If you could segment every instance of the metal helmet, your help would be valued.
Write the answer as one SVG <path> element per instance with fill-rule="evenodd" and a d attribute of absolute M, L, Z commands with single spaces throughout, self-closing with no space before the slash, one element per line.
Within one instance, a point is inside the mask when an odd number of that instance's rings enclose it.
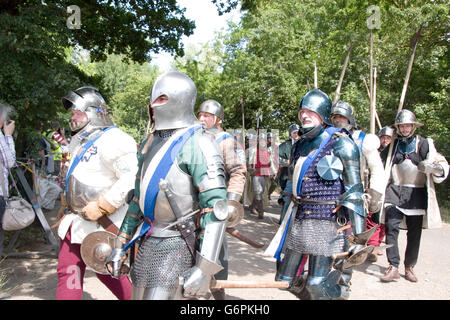
<path fill-rule="evenodd" d="M 332 124 L 330 114 L 332 103 L 330 97 L 322 91 L 318 89 L 313 89 L 306 93 L 303 97 L 300 102 L 299 108 L 300 110 L 304 109 L 313 111 L 317 113 L 321 118 L 323 122 L 331 126 Z"/>
<path fill-rule="evenodd" d="M 394 128 L 393 128 L 390 126 L 384 126 L 378 133 L 378 137 L 385 136 L 390 136 L 392 138 L 394 134 Z"/>
<path fill-rule="evenodd" d="M 298 124 L 294 123 L 292 124 L 288 127 L 289 137 L 291 137 L 293 132 L 298 131 L 299 131 L 300 127 Z"/>
<path fill-rule="evenodd" d="M 404 109 L 399 112 L 396 117 L 395 120 L 394 126 L 398 129 L 398 125 L 401 124 L 412 124 L 418 127 L 422 126 L 423 124 L 416 121 L 416 117 L 412 111 Z"/>
<path fill-rule="evenodd" d="M 108 127 L 114 124 L 107 113 L 106 104 L 98 89 L 94 87 L 84 86 L 70 92 L 62 98 L 62 104 L 66 110 L 70 109 L 84 112 L 87 116 L 88 120 L 83 122 L 78 122 L 70 121 L 69 125 L 72 131 L 76 132 L 87 126 L 88 124 L 94 127 Z"/>
<path fill-rule="evenodd" d="M 331 117 L 332 119 L 334 115 L 340 115 L 344 117 L 349 120 L 349 123 L 351 127 L 350 129 L 356 127 L 356 123 L 354 115 L 354 110 L 352 106 L 345 102 L 341 100 L 339 100 L 331 106 Z"/>
<path fill-rule="evenodd" d="M 396 116 L 394 125 L 397 130 L 397 135 L 402 136 L 401 132 L 399 129 L 398 125 L 403 124 L 411 124 L 413 125 L 413 129 L 410 134 L 406 137 L 402 138 L 407 138 L 411 137 L 414 133 L 416 128 L 422 126 L 423 124 L 416 121 L 416 117 L 412 111 L 404 109 L 399 112 Z"/>
<path fill-rule="evenodd" d="M 221 104 L 214 100 L 210 99 L 201 103 L 199 107 L 198 112 L 205 112 L 210 113 L 222 120 L 224 119 L 224 110 Z"/>
<path fill-rule="evenodd" d="M 153 110 L 155 121 L 155 129 L 159 130 L 174 129 L 187 127 L 197 122 L 197 120 L 194 114 L 194 107 L 196 99 L 197 90 L 193 80 L 183 73 L 175 71 L 170 71 L 158 77 L 153 86 L 150 99 L 150 103 L 153 104 L 156 99 L 164 94 L 168 99 L 166 103 L 154 107 Z"/>

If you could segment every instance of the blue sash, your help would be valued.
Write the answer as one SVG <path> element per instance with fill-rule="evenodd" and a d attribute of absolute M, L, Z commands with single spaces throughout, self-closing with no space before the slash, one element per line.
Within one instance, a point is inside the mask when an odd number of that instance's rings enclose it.
<path fill-rule="evenodd" d="M 363 141 L 366 135 L 363 131 L 360 131 L 360 133 L 357 139 L 357 141 L 360 143 L 357 143 L 357 145 L 359 149 L 359 150 L 361 154 L 362 150 Z"/>
<path fill-rule="evenodd" d="M 233 138 L 233 136 L 232 135 L 228 133 L 224 133 L 223 135 L 216 139 L 217 143 L 219 143 L 228 138 Z"/>
<path fill-rule="evenodd" d="M 149 231 L 151 227 L 151 222 L 154 218 L 154 210 L 157 197 L 159 190 L 159 183 L 160 179 L 164 179 L 172 166 L 174 161 L 182 148 L 188 140 L 192 137 L 196 130 L 203 128 L 200 126 L 194 126 L 185 131 L 182 135 L 173 141 L 157 166 L 148 184 L 145 196 L 144 205 L 144 213 L 145 219 L 139 235 L 128 242 L 122 250 L 125 251 L 134 244 L 134 242 Z"/>
<path fill-rule="evenodd" d="M 94 143 L 97 140 L 107 131 L 114 128 L 118 128 L 116 127 L 110 127 L 103 129 L 101 133 L 96 137 L 94 139 L 90 140 L 82 146 L 77 154 L 74 159 L 71 166 L 70 167 L 65 180 L 65 194 L 67 194 L 67 188 L 69 180 L 69 178 L 73 172 L 75 168 L 79 163 L 82 159 L 84 155 Z"/>
<path fill-rule="evenodd" d="M 308 155 L 307 159 L 303 162 L 301 170 L 299 176 L 297 184 L 297 195 L 300 195 L 301 191 L 301 186 L 303 178 L 311 164 L 325 146 L 331 139 L 334 133 L 340 131 L 340 129 L 333 127 L 329 127 L 325 130 L 329 136 L 321 142 L 320 146 L 313 152 Z M 291 219 L 292 219 L 292 215 L 290 213 L 289 219 L 287 223 L 282 237 L 278 248 L 274 256 L 278 261 L 282 261 L 281 257 L 281 253 L 284 245 L 285 240 Z"/>

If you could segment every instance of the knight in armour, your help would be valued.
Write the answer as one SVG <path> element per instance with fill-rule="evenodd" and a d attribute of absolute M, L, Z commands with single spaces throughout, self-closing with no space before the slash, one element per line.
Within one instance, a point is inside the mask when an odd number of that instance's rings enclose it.
<path fill-rule="evenodd" d="M 65 172 L 65 196 L 67 204 L 66 214 L 62 217 L 58 230 L 58 234 L 61 239 L 57 270 L 58 280 L 56 295 L 56 299 L 71 300 L 81 299 L 83 292 L 83 280 L 86 268 L 86 264 L 82 256 L 82 241 L 91 234 L 98 231 L 117 233 L 128 207 L 125 198 L 129 190 L 133 189 L 135 177 L 137 171 L 136 144 L 133 138 L 116 127 L 110 118 L 103 98 L 97 88 L 85 86 L 69 92 L 66 96 L 62 98 L 62 103 L 66 110 L 71 110 L 72 114 L 70 125 L 71 130 L 76 133 L 72 138 L 68 148 L 72 158 Z M 116 279 L 105 273 L 96 273 L 98 278 L 110 289 L 117 298 L 127 300 L 131 299 L 131 284 L 128 277 L 124 275 Z"/>
<path fill-rule="evenodd" d="M 396 128 L 397 136 L 393 143 L 390 163 L 391 169 L 385 197 L 385 213 L 384 217 L 386 233 L 386 245 L 394 245 L 386 250 L 389 265 L 385 273 L 380 280 L 384 282 L 389 282 L 400 278 L 399 272 L 400 258 L 398 242 L 399 231 L 400 227 L 407 229 L 407 242 L 404 260 L 405 279 L 412 282 L 417 282 L 418 278 L 413 269 L 418 259 L 422 228 L 435 228 L 441 226 L 441 218 L 433 183 L 442 183 L 448 175 L 449 169 L 448 163 L 445 158 L 437 152 L 432 139 L 423 137 L 415 133 L 416 128 L 422 126 L 422 123 L 417 122 L 415 114 L 409 110 L 403 109 L 396 116 L 394 126 Z M 382 158 L 388 162 L 389 146 L 382 151 Z"/>
<path fill-rule="evenodd" d="M 302 299 L 336 299 L 341 297 L 341 288 L 338 283 L 344 269 L 363 262 L 368 254 L 366 243 L 369 235 L 365 231 L 365 212 L 363 206 L 363 195 L 364 191 L 360 171 L 360 153 L 358 147 L 347 134 L 332 126 L 330 114 L 332 104 L 330 98 L 321 90 L 313 89 L 302 98 L 299 108 L 299 118 L 301 125 L 299 140 L 293 146 L 291 163 L 293 167 L 292 186 L 292 201 L 277 233 L 265 253 L 272 254 L 281 262 L 275 279 L 291 282 L 290 291 Z M 303 273 L 305 261 L 308 261 L 307 276 L 297 275 Z M 342 259 L 336 259 L 336 254 L 349 253 Z"/>
<path fill-rule="evenodd" d="M 138 152 L 138 170 L 133 197 L 117 238 L 117 246 L 107 260 L 108 271 L 116 278 L 123 272 L 124 261 L 130 249 L 138 243 L 137 253 L 130 271 L 132 286 L 132 300 L 163 300 L 201 297 L 208 294 L 213 276 L 222 269 L 219 261 L 228 213 L 226 202 L 227 194 L 224 165 L 219 146 L 212 135 L 206 132 L 194 114 L 194 105 L 196 100 L 197 90 L 193 81 L 182 72 L 169 72 L 158 77 L 153 86 L 150 97 L 149 116 L 152 126 L 150 135 L 144 139 Z"/>
<path fill-rule="evenodd" d="M 345 130 L 358 147 L 360 152 L 360 171 L 365 193 L 369 196 L 368 215 L 366 230 L 373 229 L 374 235 L 369 239 L 368 244 L 371 245 L 379 246 L 375 239 L 382 231 L 378 221 L 379 211 L 381 208 L 381 202 L 385 187 L 384 178 L 384 168 L 378 150 L 380 143 L 378 136 L 358 129 L 353 107 L 346 102 L 339 100 L 331 106 L 331 119 L 335 127 Z M 352 268 L 345 269 L 340 283 L 347 296 L 349 295 L 349 284 L 352 273 Z M 374 253 L 370 253 L 368 258 L 372 261 L 376 261 L 377 257 Z"/>

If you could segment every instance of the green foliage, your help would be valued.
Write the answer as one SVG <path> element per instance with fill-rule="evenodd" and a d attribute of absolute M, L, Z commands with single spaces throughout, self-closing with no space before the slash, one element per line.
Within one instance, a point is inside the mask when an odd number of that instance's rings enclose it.
<path fill-rule="evenodd" d="M 66 128 L 71 115 L 63 109 L 60 99 L 70 90 L 86 85 L 98 87 L 108 101 L 125 80 L 120 77 L 124 70 L 116 70 L 119 77 L 106 80 L 97 74 L 108 73 L 109 65 L 103 65 L 104 72 L 90 73 L 79 68 L 85 54 L 93 61 L 105 60 L 108 54 L 117 53 L 123 60 L 143 62 L 149 60 L 149 54 L 164 51 L 180 54 L 184 54 L 180 40 L 182 36 L 191 34 L 195 24 L 184 17 L 184 9 L 180 9 L 174 0 L 166 0 L 154 2 L 142 1 L 112 1 L 62 0 L 54 1 L 28 0 L 26 1 L 9 1 L 0 3 L 0 102 L 12 105 L 16 111 L 16 129 L 19 134 L 17 146 L 17 154 L 21 156 L 26 134 L 40 128 L 41 121 L 46 129 L 52 120 L 58 120 Z M 68 5 L 77 5 L 81 10 L 81 29 L 70 29 L 66 26 L 70 15 L 67 11 Z M 122 66 L 127 69 L 127 65 Z"/>
<path fill-rule="evenodd" d="M 151 66 L 147 63 L 141 64 L 130 62 L 125 62 L 122 56 L 110 55 L 105 61 L 99 62 L 89 62 L 87 59 L 81 62 L 80 67 L 83 71 L 90 75 L 101 79 L 100 84 L 102 89 L 101 93 L 105 98 L 110 110 L 112 111 L 112 118 L 116 125 L 129 134 L 139 143 L 145 137 L 148 118 L 148 111 L 147 106 L 149 102 L 151 88 L 159 72 L 157 67 Z"/>

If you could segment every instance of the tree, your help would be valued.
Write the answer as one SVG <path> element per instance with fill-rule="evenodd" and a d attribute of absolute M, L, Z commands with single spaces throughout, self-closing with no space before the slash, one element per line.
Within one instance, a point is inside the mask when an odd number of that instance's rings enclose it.
<path fill-rule="evenodd" d="M 69 91 L 81 86 L 90 85 L 97 87 L 104 93 L 107 102 L 112 96 L 114 88 L 97 76 L 88 75 L 80 69 L 76 53 L 83 49 L 87 51 L 92 61 L 104 61 L 109 53 L 119 53 L 125 60 L 143 62 L 149 60 L 150 54 L 164 50 L 172 53 L 183 54 L 183 48 L 180 40 L 183 35 L 190 35 L 194 27 L 194 23 L 183 16 L 184 10 L 178 7 L 175 0 L 166 0 L 154 2 L 144 1 L 114 1 L 110 0 L 100 1 L 63 0 L 53 1 L 31 0 L 10 0 L 0 3 L 0 64 L 3 68 L 0 72 L 0 102 L 12 105 L 16 110 L 17 130 L 19 134 L 19 141 L 23 140 L 24 133 L 39 128 L 39 120 L 47 124 L 56 117 L 67 125 L 67 114 L 62 107 L 60 99 Z M 68 5 L 76 5 L 80 9 L 81 29 L 70 29 L 67 24 L 72 14 L 67 12 Z M 17 144 L 19 155 L 21 152 L 21 141 Z"/>

